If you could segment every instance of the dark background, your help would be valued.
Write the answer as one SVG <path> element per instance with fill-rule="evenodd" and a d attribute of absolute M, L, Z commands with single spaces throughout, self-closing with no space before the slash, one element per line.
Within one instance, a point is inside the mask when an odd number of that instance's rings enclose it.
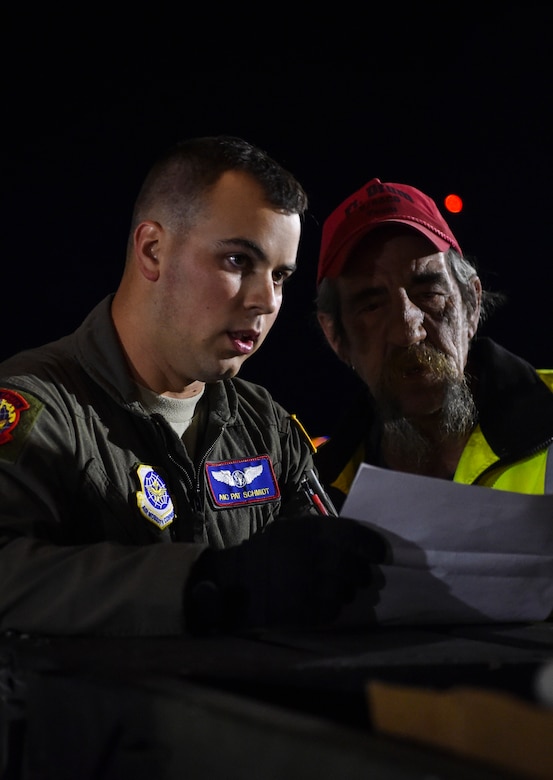
<path fill-rule="evenodd" d="M 75 328 L 93 305 L 119 283 L 133 199 L 150 163 L 167 145 L 187 136 L 226 133 L 240 135 L 261 146 L 297 175 L 309 193 L 311 206 L 301 246 L 298 272 L 287 288 L 280 318 L 260 351 L 245 364 L 241 376 L 266 384 L 278 400 L 300 417 L 313 435 L 326 433 L 351 388 L 352 378 L 324 343 L 314 320 L 315 275 L 321 224 L 337 203 L 371 178 L 409 183 L 432 195 L 442 209 L 444 196 L 453 191 L 464 199 L 464 211 L 446 216 L 465 252 L 477 258 L 485 286 L 509 293 L 509 302 L 482 330 L 539 367 L 551 367 L 551 215 L 553 208 L 551 125 L 553 12 L 548 5 L 506 3 L 476 11 L 474 7 L 427 3 L 420 7 L 382 9 L 372 17 L 369 9 L 304 7 L 309 26 L 300 25 L 301 7 L 264 6 L 257 17 L 239 8 L 210 6 L 184 15 L 187 6 L 129 8 L 115 17 L 115 9 L 84 7 L 70 16 L 66 10 L 7 10 L 2 27 L 2 225 L 0 325 L 0 359 L 26 347 L 54 339 Z"/>

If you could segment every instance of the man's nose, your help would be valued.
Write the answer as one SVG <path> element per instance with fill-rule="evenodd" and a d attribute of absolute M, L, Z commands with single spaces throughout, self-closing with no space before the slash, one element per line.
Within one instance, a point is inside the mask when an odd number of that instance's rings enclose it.
<path fill-rule="evenodd" d="M 248 281 L 245 297 L 245 304 L 247 308 L 255 309 L 264 314 L 270 314 L 277 310 L 278 306 L 276 290 L 272 274 L 256 274 L 251 275 Z"/>
<path fill-rule="evenodd" d="M 392 308 L 392 321 L 390 331 L 390 341 L 396 345 L 404 347 L 419 343 L 425 339 L 427 334 L 423 324 L 424 320 L 424 313 L 409 297 L 405 291 L 401 291 L 399 296 Z"/>

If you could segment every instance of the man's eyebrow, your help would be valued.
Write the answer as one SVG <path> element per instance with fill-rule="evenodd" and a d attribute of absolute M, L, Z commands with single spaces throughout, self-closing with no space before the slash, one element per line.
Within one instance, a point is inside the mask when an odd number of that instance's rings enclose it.
<path fill-rule="evenodd" d="M 230 237 L 232 238 L 222 239 L 218 242 L 223 246 L 228 245 L 234 247 L 238 246 L 251 251 L 260 259 L 266 259 L 266 255 L 257 242 L 241 237 Z"/>
<path fill-rule="evenodd" d="M 423 270 L 419 272 L 415 271 L 412 277 L 412 285 L 417 288 L 420 287 L 432 285 L 439 285 L 445 291 L 450 291 L 453 289 L 451 280 L 443 270 L 435 271 Z"/>
<path fill-rule="evenodd" d="M 419 283 L 448 282 L 448 278 L 446 274 L 442 271 L 435 271 L 424 270 L 420 271 L 415 271 L 412 278 L 414 282 Z"/>
<path fill-rule="evenodd" d="M 355 292 L 348 299 L 348 304 L 354 304 L 359 302 L 379 295 L 383 295 L 387 292 L 387 288 L 382 285 L 376 285 L 366 284 L 368 285 Z"/>
<path fill-rule="evenodd" d="M 423 285 L 439 283 L 449 288 L 451 287 L 447 274 L 440 270 L 436 271 L 424 270 L 418 271 L 414 270 L 411 279 L 411 283 L 417 285 Z M 387 291 L 386 285 L 374 284 L 368 283 L 364 287 L 358 290 L 348 298 L 348 304 L 355 304 L 371 298 L 386 295 Z"/>

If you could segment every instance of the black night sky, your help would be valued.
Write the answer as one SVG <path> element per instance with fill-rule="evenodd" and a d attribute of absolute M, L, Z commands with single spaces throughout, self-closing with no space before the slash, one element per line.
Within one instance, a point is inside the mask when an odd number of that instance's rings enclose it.
<path fill-rule="evenodd" d="M 260 352 L 245 364 L 241 375 L 267 385 L 279 401 L 300 417 L 313 435 L 326 432 L 348 392 L 351 379 L 323 341 L 314 320 L 313 304 L 320 225 L 339 201 L 373 177 L 413 184 L 431 195 L 441 207 L 448 192 L 460 194 L 466 204 L 460 215 L 446 215 L 465 252 L 477 258 L 485 286 L 508 293 L 508 304 L 485 325 L 484 331 L 540 367 L 553 367 L 551 344 L 551 218 L 553 207 L 551 132 L 552 66 L 552 8 L 504 3 L 494 11 L 446 11 L 449 4 L 391 12 L 388 21 L 349 19 L 349 24 L 313 19 L 314 32 L 301 33 L 287 10 L 293 35 L 258 29 L 258 35 L 246 34 L 244 19 L 215 35 L 208 24 L 198 28 L 158 15 L 114 28 L 113 19 L 83 11 L 79 20 L 48 11 L 11 14 L 3 26 L 2 257 L 2 285 L 0 358 L 72 331 L 98 300 L 116 287 L 120 276 L 132 202 L 143 176 L 156 155 L 177 139 L 202 134 L 236 133 L 263 147 L 300 178 L 310 197 L 311 206 L 300 250 L 299 270 L 287 288 L 281 316 Z"/>

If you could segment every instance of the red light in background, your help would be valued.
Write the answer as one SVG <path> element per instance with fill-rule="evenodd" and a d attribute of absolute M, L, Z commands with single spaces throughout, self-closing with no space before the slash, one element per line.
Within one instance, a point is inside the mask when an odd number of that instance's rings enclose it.
<path fill-rule="evenodd" d="M 444 199 L 444 203 L 447 210 L 452 213 L 458 213 L 462 211 L 463 205 L 462 199 L 458 195 L 450 194 Z"/>

